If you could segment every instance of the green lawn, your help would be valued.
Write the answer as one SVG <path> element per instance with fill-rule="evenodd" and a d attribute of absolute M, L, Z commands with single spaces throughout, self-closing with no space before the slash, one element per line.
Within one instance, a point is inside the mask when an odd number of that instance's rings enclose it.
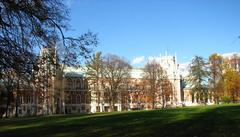
<path fill-rule="evenodd" d="M 180 137 L 178 136 L 187 137 L 240 137 L 240 105 L 225 105 L 221 106 L 193 107 L 180 108 L 176 109 L 159 110 L 145 111 L 120 112 L 110 113 L 103 113 L 80 115 L 69 115 L 53 116 L 32 118 L 6 119 L 0 119 L 0 137 L 59 137 L 76 137 L 80 136 L 83 137 L 88 136 L 99 137 L 103 136 L 107 137 L 116 136 L 133 136 L 140 137 L 138 136 L 148 137 L 152 136 L 173 137 L 171 136 Z"/>

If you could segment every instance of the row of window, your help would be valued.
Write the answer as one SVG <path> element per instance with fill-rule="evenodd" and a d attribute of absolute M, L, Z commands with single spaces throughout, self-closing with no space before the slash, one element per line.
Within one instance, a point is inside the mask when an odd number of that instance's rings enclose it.
<path fill-rule="evenodd" d="M 82 104 L 83 103 L 90 104 L 90 96 L 88 95 L 81 95 L 77 94 L 79 95 L 75 95 L 71 94 L 73 95 L 67 95 L 66 99 L 66 103 L 69 104 Z"/>
<path fill-rule="evenodd" d="M 88 88 L 88 84 L 87 81 L 81 78 L 82 79 L 72 79 L 68 78 L 67 80 L 66 78 L 66 85 L 65 89 L 87 89 Z"/>
<path fill-rule="evenodd" d="M 65 108 L 65 112 L 68 114 L 69 113 L 74 113 L 78 112 L 76 113 L 86 112 L 90 112 L 90 109 L 85 107 L 83 104 L 81 107 L 79 107 L 71 106 L 73 107 L 69 106 Z"/>
<path fill-rule="evenodd" d="M 110 112 L 110 107 L 108 106 L 104 106 L 103 110 L 101 111 L 106 112 Z M 100 106 L 96 106 L 96 111 L 99 112 L 100 112 Z M 114 111 L 118 111 L 118 106 L 114 106 L 113 110 L 114 108 Z"/>
<path fill-rule="evenodd" d="M 26 97 L 21 96 L 19 99 L 19 103 L 22 104 L 28 104 L 33 103 L 33 98 L 30 96 L 24 96 Z"/>

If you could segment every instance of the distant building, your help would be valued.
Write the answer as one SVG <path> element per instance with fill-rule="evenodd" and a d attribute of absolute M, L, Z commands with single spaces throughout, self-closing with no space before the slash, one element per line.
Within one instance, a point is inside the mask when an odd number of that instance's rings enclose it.
<path fill-rule="evenodd" d="M 43 115 L 63 113 L 65 114 L 76 113 L 85 113 L 106 112 L 110 111 L 110 105 L 107 99 L 108 93 L 101 88 L 100 88 L 98 93 L 95 88 L 88 82 L 90 82 L 86 74 L 87 69 L 83 67 L 84 68 L 65 67 L 63 74 L 59 72 L 59 67 L 57 62 L 55 50 L 52 48 L 45 48 L 41 50 L 38 62 L 36 63 L 37 69 L 35 73 L 36 80 L 34 85 L 23 87 L 19 95 L 20 99 L 19 112 L 19 116 L 32 115 Z M 152 99 L 148 92 L 149 88 L 143 76 L 145 72 L 140 68 L 135 68 L 130 71 L 131 77 L 125 84 L 127 88 L 117 91 L 115 97 L 114 111 L 124 111 L 142 109 L 146 110 L 153 108 L 151 103 Z M 166 72 L 169 80 L 172 86 L 172 94 L 167 98 L 166 106 L 173 107 L 181 106 L 189 100 L 188 93 L 185 95 L 183 91 L 182 81 L 176 56 L 167 55 L 161 56 L 156 60 Z M 158 96 L 156 105 L 157 109 L 161 107 L 161 99 Z M 11 108 L 12 112 L 14 113 L 14 108 Z"/>
<path fill-rule="evenodd" d="M 143 77 L 144 73 L 143 69 L 132 69 L 130 73 L 131 74 L 130 81 L 128 84 L 128 87 L 125 96 L 123 95 L 116 95 L 118 96 L 122 96 L 117 98 L 120 99 L 116 101 L 115 108 L 116 111 L 130 110 L 141 109 L 150 109 L 152 108 L 151 103 L 151 98 L 148 93 L 147 85 L 143 83 L 145 81 Z M 173 95 L 169 98 L 168 105 L 174 107 L 178 106 L 182 106 L 183 102 L 183 91 L 181 87 L 181 78 L 176 58 L 175 56 L 168 55 L 164 56 L 158 57 L 157 62 L 161 63 L 160 64 L 167 73 L 169 79 L 172 84 Z M 91 111 L 92 113 L 97 112 L 101 112 L 108 111 L 109 109 L 109 104 L 101 99 L 100 99 L 101 104 L 97 103 L 96 94 L 93 89 L 92 93 L 91 106 Z M 159 98 L 156 104 L 157 108 L 161 108 L 160 98 Z M 104 98 L 104 91 L 103 91 L 99 94 L 102 94 L 101 98 Z M 124 93 L 123 90 L 122 92 L 118 92 L 120 93 Z"/>
<path fill-rule="evenodd" d="M 225 66 L 225 67 L 230 68 L 238 72 L 240 72 L 240 54 L 238 53 L 229 53 L 225 54 L 219 54 L 222 58 L 224 60 L 222 60 Z M 187 106 L 193 106 L 201 104 L 202 103 L 198 101 L 195 95 L 197 93 L 193 93 L 191 89 L 188 84 L 187 84 L 185 88 L 184 89 L 184 96 L 183 101 L 184 99 L 184 104 Z M 214 100 L 213 95 L 212 97 L 210 93 L 208 96 L 207 105 L 211 105 L 215 103 Z M 186 75 L 184 76 L 187 77 L 188 73 L 187 75 L 186 70 L 185 70 L 181 73 Z M 225 70 L 223 69 L 222 71 L 224 72 Z"/>
<path fill-rule="evenodd" d="M 73 113 L 83 113 L 90 112 L 91 107 L 90 106 L 91 100 L 91 96 L 89 92 L 88 86 L 88 82 L 87 80 L 81 72 L 76 71 L 72 71 L 72 68 L 68 68 L 65 70 L 64 81 L 64 96 L 65 112 L 66 114 Z"/>

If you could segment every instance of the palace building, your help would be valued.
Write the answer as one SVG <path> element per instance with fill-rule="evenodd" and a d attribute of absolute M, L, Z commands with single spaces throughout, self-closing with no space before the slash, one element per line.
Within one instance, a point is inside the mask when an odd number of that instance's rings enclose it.
<path fill-rule="evenodd" d="M 87 69 L 83 67 L 82 68 L 66 67 L 63 74 L 59 73 L 57 63 L 55 50 L 51 48 L 43 48 L 41 51 L 37 65 L 37 70 L 34 74 L 36 78 L 34 85 L 23 86 L 17 96 L 14 94 L 14 99 L 19 98 L 19 104 L 18 111 L 20 116 L 35 115 L 65 114 L 76 113 L 85 113 L 106 112 L 110 112 L 110 104 L 107 98 L 109 93 L 100 88 L 97 93 L 95 89 L 90 83 L 86 74 Z M 148 85 L 143 77 L 144 71 L 140 68 L 133 68 L 130 73 L 130 77 L 129 81 L 125 83 L 126 88 L 116 92 L 114 96 L 114 111 L 123 111 L 144 109 L 145 110 L 153 108 L 152 103 L 152 99 L 149 93 Z M 167 55 L 161 56 L 156 59 L 166 72 L 171 86 L 172 93 L 167 96 L 166 107 L 173 107 L 182 106 L 184 103 L 184 95 L 181 86 L 181 77 L 178 66 L 176 56 Z M 161 98 L 159 95 L 156 99 L 156 108 L 161 108 L 163 104 L 161 102 Z M 15 111 L 14 104 L 9 106 L 9 112 L 13 115 Z"/>
<path fill-rule="evenodd" d="M 130 73 L 130 80 L 127 84 L 127 89 L 125 89 L 116 93 L 116 100 L 114 106 L 114 111 L 123 111 L 141 109 L 151 109 L 152 105 L 151 103 L 152 99 L 150 95 L 148 90 L 147 84 L 144 84 L 145 81 L 143 77 L 144 73 L 143 69 L 139 68 L 139 69 L 133 68 Z M 175 56 L 166 55 L 164 56 L 158 57 L 157 62 L 158 60 L 163 68 L 167 72 L 168 78 L 171 83 L 172 89 L 172 93 L 169 97 L 168 101 L 166 105 L 170 107 L 175 107 L 183 105 L 183 91 L 181 87 L 181 77 L 179 72 L 178 67 L 177 61 Z M 88 111 L 92 113 L 99 112 L 110 112 L 110 104 L 106 98 L 108 93 L 101 89 L 97 92 L 89 83 L 85 90 L 90 90 L 91 97 L 89 94 L 88 102 L 85 103 L 85 107 Z M 76 85 L 81 83 L 80 81 L 86 79 L 87 76 L 84 76 L 86 69 L 82 68 L 72 68 L 70 67 L 65 70 L 65 75 L 69 75 L 67 84 L 66 82 L 64 86 L 70 87 L 68 86 L 72 84 Z M 76 113 L 81 111 L 76 111 L 75 107 L 72 106 L 80 107 L 80 105 L 74 101 L 75 104 L 69 104 L 69 102 L 65 102 L 65 106 L 67 111 L 66 112 Z M 156 108 L 161 108 L 161 98 L 158 98 L 156 102 Z M 79 83 L 77 80 L 70 82 L 69 79 L 78 77 Z M 65 89 L 65 101 L 68 98 Z M 77 100 L 75 95 L 74 100 Z M 72 93 L 69 90 L 68 93 Z M 71 87 L 77 87 L 75 86 L 70 86 Z M 74 110 L 70 109 L 74 108 Z"/>

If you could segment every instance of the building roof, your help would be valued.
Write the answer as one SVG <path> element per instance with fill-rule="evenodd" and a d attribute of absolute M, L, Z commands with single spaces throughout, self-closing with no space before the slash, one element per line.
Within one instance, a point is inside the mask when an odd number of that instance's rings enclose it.
<path fill-rule="evenodd" d="M 132 79 L 133 78 L 137 78 L 136 79 L 144 77 L 143 76 L 143 72 L 144 74 L 143 69 L 132 69 L 130 73 Z"/>
<path fill-rule="evenodd" d="M 84 68 L 70 67 L 66 67 L 64 70 L 64 76 L 67 77 L 84 77 L 85 76 L 85 72 Z"/>
<path fill-rule="evenodd" d="M 64 70 L 65 77 L 85 77 L 86 75 L 86 71 L 87 71 L 86 67 L 79 68 L 73 67 L 66 67 Z M 139 69 L 140 68 L 136 69 L 132 69 L 130 73 L 132 79 L 133 78 L 137 78 L 135 79 L 139 78 L 142 78 L 143 74 L 143 69 Z"/>

